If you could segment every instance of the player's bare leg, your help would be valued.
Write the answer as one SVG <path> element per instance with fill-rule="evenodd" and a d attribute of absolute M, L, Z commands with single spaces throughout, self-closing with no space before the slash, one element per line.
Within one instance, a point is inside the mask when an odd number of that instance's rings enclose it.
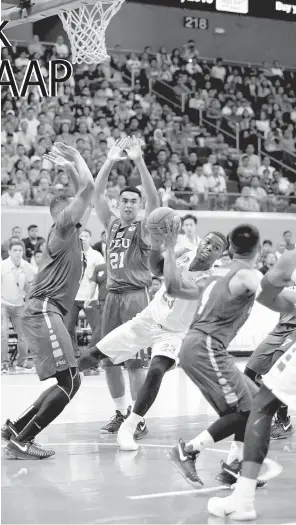
<path fill-rule="evenodd" d="M 231 519 L 242 520 L 251 520 L 256 518 L 256 513 L 254 505 L 257 480 L 263 462 L 268 452 L 272 419 L 274 415 L 281 403 L 263 384 L 258 394 L 255 398 L 251 413 L 248 421 L 245 434 L 244 455 L 244 461 L 242 470 L 242 474 L 239 478 L 235 486 L 234 493 L 230 496 L 226 498 L 213 498 L 209 500 L 208 507 L 208 512 L 218 517 L 231 516 Z"/>
<path fill-rule="evenodd" d="M 121 450 L 130 451 L 137 450 L 138 446 L 134 440 L 144 436 L 148 432 L 145 426 L 144 417 L 153 404 L 157 396 L 165 373 L 173 366 L 174 362 L 171 358 L 164 356 L 153 356 L 147 375 L 141 388 L 138 393 L 133 410 L 127 419 L 122 424 L 118 432 L 117 441 Z M 141 436 L 136 433 L 139 428 Z"/>

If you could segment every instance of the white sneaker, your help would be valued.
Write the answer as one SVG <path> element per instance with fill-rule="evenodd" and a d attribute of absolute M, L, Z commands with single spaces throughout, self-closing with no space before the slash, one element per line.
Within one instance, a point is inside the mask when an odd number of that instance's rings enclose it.
<path fill-rule="evenodd" d="M 132 429 L 124 422 L 125 423 L 122 423 L 118 431 L 117 438 L 117 442 L 121 451 L 134 451 L 138 450 L 138 446 L 134 440 L 133 435 L 134 433 Z"/>
<path fill-rule="evenodd" d="M 257 516 L 254 506 L 252 501 L 240 500 L 234 498 L 233 495 L 231 495 L 225 498 L 213 497 L 208 502 L 208 512 L 212 515 L 219 517 L 228 517 L 231 519 L 241 521 L 255 520 Z"/>

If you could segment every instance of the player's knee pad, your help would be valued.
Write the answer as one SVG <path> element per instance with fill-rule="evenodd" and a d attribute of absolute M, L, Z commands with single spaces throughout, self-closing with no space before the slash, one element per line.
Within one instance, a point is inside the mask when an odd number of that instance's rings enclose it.
<path fill-rule="evenodd" d="M 68 397 L 70 401 L 74 396 L 77 392 L 81 384 L 81 380 L 79 372 L 77 368 L 69 368 L 64 371 L 57 374 L 58 385 L 65 393 Z"/>
<path fill-rule="evenodd" d="M 255 371 L 251 369 L 246 366 L 244 372 L 244 374 L 248 377 L 258 386 L 262 385 L 261 384 L 261 375 L 256 373 Z"/>

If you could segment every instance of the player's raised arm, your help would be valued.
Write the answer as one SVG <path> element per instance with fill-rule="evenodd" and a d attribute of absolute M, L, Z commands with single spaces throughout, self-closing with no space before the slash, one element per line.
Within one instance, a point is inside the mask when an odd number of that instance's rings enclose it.
<path fill-rule="evenodd" d="M 64 167 L 69 175 L 74 186 L 76 194 L 68 206 L 69 213 L 74 224 L 79 223 L 85 214 L 91 203 L 94 190 L 94 183 L 92 175 L 86 163 L 78 151 L 74 148 L 61 143 L 55 143 L 53 150 L 49 155 L 45 155 L 46 158 L 56 165 Z"/>
<path fill-rule="evenodd" d="M 126 151 L 130 159 L 134 161 L 139 171 L 141 179 L 145 194 L 147 198 L 145 214 L 145 218 L 146 219 L 150 213 L 160 205 L 158 193 L 151 175 L 147 167 L 144 159 L 139 141 L 136 137 L 128 138 L 127 141 Z M 146 220 L 144 220 L 142 223 L 143 227 L 142 232 L 143 238 L 147 237 L 146 224 Z"/>
<path fill-rule="evenodd" d="M 126 139 L 117 140 L 108 153 L 107 159 L 100 170 L 95 180 L 94 203 L 97 215 L 100 220 L 103 224 L 106 229 L 107 229 L 110 223 L 111 219 L 115 217 L 110 208 L 107 202 L 104 194 L 105 194 L 106 187 L 109 175 L 115 162 L 122 160 L 126 157 L 122 157 L 122 153 L 126 145 Z"/>
<path fill-rule="evenodd" d="M 158 239 L 154 238 L 151 234 L 151 248 L 149 256 L 149 268 L 152 273 L 156 276 L 161 277 L 163 276 L 164 266 L 164 258 L 162 252 L 162 239 Z"/>
<path fill-rule="evenodd" d="M 296 291 L 285 288 L 296 284 L 296 250 L 292 250 L 284 253 L 274 266 L 272 267 L 262 279 L 261 284 L 260 292 L 257 298 L 258 302 L 277 312 L 285 312 L 289 313 L 295 310 L 296 304 Z"/>

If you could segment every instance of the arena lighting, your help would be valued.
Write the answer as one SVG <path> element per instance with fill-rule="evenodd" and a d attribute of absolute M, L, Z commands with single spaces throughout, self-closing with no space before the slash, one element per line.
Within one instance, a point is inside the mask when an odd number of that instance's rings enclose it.
<path fill-rule="evenodd" d="M 221 35 L 226 33 L 225 29 L 224 28 L 216 27 L 215 29 L 214 27 L 214 32 L 215 34 L 219 34 Z"/>

